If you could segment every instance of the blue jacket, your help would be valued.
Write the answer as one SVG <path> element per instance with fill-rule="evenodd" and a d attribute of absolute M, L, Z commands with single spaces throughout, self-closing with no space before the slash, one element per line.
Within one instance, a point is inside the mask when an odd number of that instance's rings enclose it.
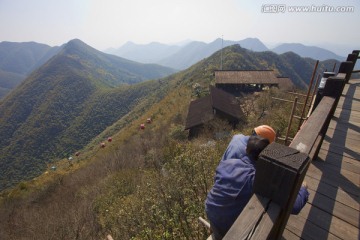
<path fill-rule="evenodd" d="M 215 178 L 215 182 L 213 187 L 208 194 L 205 204 L 206 212 L 212 226 L 216 227 L 217 231 L 224 235 L 232 225 L 250 199 L 253 193 L 253 186 L 255 175 L 255 162 L 250 159 L 246 154 L 246 147 L 249 137 L 240 134 L 234 136 L 224 154 L 216 170 Z M 299 213 L 307 201 L 309 193 L 305 188 L 301 188 L 293 208 L 293 214 Z"/>

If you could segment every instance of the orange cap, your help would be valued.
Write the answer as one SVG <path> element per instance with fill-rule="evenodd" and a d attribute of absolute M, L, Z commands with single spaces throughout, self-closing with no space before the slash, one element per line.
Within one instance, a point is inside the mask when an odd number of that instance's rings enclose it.
<path fill-rule="evenodd" d="M 267 138 L 270 142 L 271 143 L 275 141 L 276 133 L 273 128 L 267 125 L 261 125 L 255 128 L 254 127 L 254 132 L 255 130 L 256 134 L 264 138 Z"/>

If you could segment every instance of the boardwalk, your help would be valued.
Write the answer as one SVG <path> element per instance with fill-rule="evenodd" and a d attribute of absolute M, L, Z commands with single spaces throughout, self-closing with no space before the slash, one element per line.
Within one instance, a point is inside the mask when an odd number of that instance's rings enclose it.
<path fill-rule="evenodd" d="M 291 215 L 283 235 L 283 239 L 352 239 L 356 240 L 360 239 L 359 227 L 360 223 L 360 214 L 359 210 L 360 200 L 360 79 L 352 80 L 345 87 L 343 93 L 331 122 L 317 159 L 313 161 L 307 172 L 305 179 L 308 184 L 310 194 L 309 201 L 298 216 Z"/>

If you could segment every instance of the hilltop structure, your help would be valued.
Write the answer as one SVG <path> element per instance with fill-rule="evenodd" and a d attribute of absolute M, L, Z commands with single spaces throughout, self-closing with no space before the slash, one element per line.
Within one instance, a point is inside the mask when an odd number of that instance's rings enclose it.
<path fill-rule="evenodd" d="M 188 114 L 187 116 L 185 130 L 189 130 L 189 138 L 199 135 L 198 134 L 202 131 L 204 124 L 208 123 L 216 118 L 226 120 L 234 127 L 241 121 L 244 121 L 244 115 L 241 109 L 234 96 L 220 89 L 210 86 L 210 93 L 209 95 L 195 100 L 190 103 Z"/>
<path fill-rule="evenodd" d="M 292 82 L 289 78 L 285 77 L 277 77 L 273 70 L 219 70 L 215 72 L 215 86 L 223 90 L 236 96 L 239 96 L 241 92 L 254 92 L 263 90 L 265 88 L 277 87 L 281 89 L 288 90 L 292 89 L 294 87 Z"/>

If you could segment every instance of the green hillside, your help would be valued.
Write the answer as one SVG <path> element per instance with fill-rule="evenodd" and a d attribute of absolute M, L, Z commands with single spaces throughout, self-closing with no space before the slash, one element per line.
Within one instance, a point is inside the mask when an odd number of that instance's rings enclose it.
<path fill-rule="evenodd" d="M 220 51 L 183 71 L 158 81 L 151 81 L 124 88 L 107 88 L 97 81 L 87 81 L 87 92 L 91 92 L 79 109 L 84 109 L 84 112 L 75 113 L 69 112 L 74 121 L 64 126 L 65 132 L 78 136 L 97 127 L 98 122 L 102 120 L 129 96 L 134 96 L 134 105 L 125 104 L 130 108 L 128 112 L 105 126 L 106 128 L 93 138 L 89 139 L 85 148 L 79 149 L 81 153 L 71 165 L 66 158 L 52 164 L 57 165 L 57 170 L 53 171 L 48 167 L 45 173 L 30 181 L 20 183 L 14 189 L 3 191 L 0 197 L 0 238 L 9 239 L 49 239 L 49 235 L 55 239 L 104 239 L 107 234 L 111 234 L 115 239 L 205 239 L 208 233 L 205 228 L 198 223 L 198 216 L 205 217 L 204 202 L 207 192 L 212 185 L 214 172 L 220 158 L 229 140 L 229 136 L 222 139 L 214 139 L 214 133 L 226 130 L 226 124 L 221 121 L 214 123 L 203 136 L 192 141 L 187 141 L 187 132 L 183 131 L 189 103 L 196 95 L 193 86 L 199 84 L 202 94 L 206 94 L 209 84 L 214 84 L 213 71 L 219 67 Z M 245 96 L 241 101 L 248 123 L 237 127 L 236 131 L 249 134 L 254 126 L 265 123 L 272 125 L 281 135 L 285 133 L 291 106 L 271 99 L 272 96 L 292 99 L 288 94 L 273 89 L 258 95 Z M 224 49 L 224 69 L 263 69 L 267 66 L 276 67 L 280 74 L 285 74 L 285 70 L 294 72 L 303 83 L 309 80 L 299 78 L 304 74 L 311 75 L 312 67 L 310 73 L 300 73 L 284 59 L 284 55 L 273 55 L 269 53 L 255 54 L 236 45 Z M 110 102 L 122 97 L 118 92 L 129 94 L 104 112 L 93 110 L 107 106 L 103 102 Z M 99 142 L 106 141 L 107 136 L 112 136 L 113 142 L 106 142 L 106 148 L 99 148 Z M 149 117 L 154 121 L 146 125 L 144 130 L 139 130 L 139 125 L 146 122 Z M 68 136 L 55 142 L 53 146 L 65 146 L 59 143 L 72 137 Z M 47 118 L 48 131 L 52 131 L 51 118 Z M 101 85 L 100 89 L 93 90 L 92 82 Z M 37 128 L 31 127 L 32 131 L 39 130 L 45 127 L 45 123 Z M 294 62 L 303 63 L 309 60 L 299 58 Z M 144 91 L 141 97 L 136 94 L 140 91 Z M 35 119 L 31 114 L 25 119 Z M 56 89 L 51 95 L 55 94 L 61 90 Z M 38 120 L 30 123 L 36 126 Z M 73 92 L 76 86 L 70 85 Z M 54 116 L 65 118 L 62 114 Z M 23 112 L 30 109 L 25 106 Z M 81 69 L 81 63 L 76 69 Z M 75 144 L 76 138 L 70 145 Z"/>
<path fill-rule="evenodd" d="M 20 83 L 25 77 L 25 76 L 20 74 L 4 71 L 0 69 L 0 99 L 1 99 Z"/>
<path fill-rule="evenodd" d="M 152 77 L 159 77 L 169 73 L 173 70 L 156 65 L 152 70 L 150 65 L 140 64 L 102 53 L 90 47 L 78 40 L 72 40 L 58 54 L 36 71 L 16 89 L 0 103 L 0 143 L 3 147 L 0 151 L 0 190 L 22 180 L 36 176 L 44 171 L 47 163 L 63 157 L 82 147 L 111 124 L 126 114 L 149 94 L 159 87 L 155 84 L 145 83 L 131 86 L 130 84 L 143 81 Z"/>
<path fill-rule="evenodd" d="M 9 72 L 16 73 L 24 75 L 28 74 L 37 66 L 38 62 L 46 56 L 51 50 L 53 48 L 47 45 L 33 42 L 25 42 L 21 43 L 13 42 L 0 42 L 0 69 Z"/>
<path fill-rule="evenodd" d="M 16 42 L 0 42 L 0 99 L 2 98 L 25 79 L 27 75 L 31 73 L 35 69 L 43 64 L 54 55 L 55 55 L 59 47 L 51 47 L 47 45 L 33 42 L 24 42 L 20 43 Z"/>

